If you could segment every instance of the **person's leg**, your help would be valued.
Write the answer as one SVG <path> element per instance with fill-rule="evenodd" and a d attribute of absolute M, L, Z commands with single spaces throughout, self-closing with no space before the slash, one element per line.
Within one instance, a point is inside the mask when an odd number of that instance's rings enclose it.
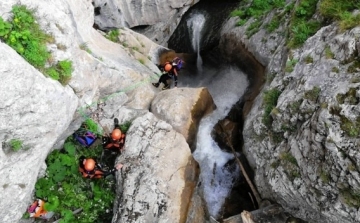
<path fill-rule="evenodd" d="M 166 78 L 167 74 L 162 74 L 160 77 L 158 82 L 156 83 L 152 83 L 153 86 L 157 88 L 158 86 L 159 88 L 160 83 L 162 83 L 166 84 L 163 82 L 167 80 L 163 80 Z"/>
<path fill-rule="evenodd" d="M 168 89 L 170 88 L 171 78 L 168 74 L 164 74 L 162 77 L 161 83 L 162 82 L 164 85 L 165 86 L 161 89 L 163 90 Z"/>

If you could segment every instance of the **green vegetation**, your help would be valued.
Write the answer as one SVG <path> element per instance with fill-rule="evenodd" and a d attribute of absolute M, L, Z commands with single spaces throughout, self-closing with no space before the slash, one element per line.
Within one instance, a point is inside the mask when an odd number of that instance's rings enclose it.
<path fill-rule="evenodd" d="M 123 133 L 126 133 L 130 127 L 131 125 L 131 121 L 128 121 L 122 124 L 120 124 L 120 128 Z"/>
<path fill-rule="evenodd" d="M 88 46 L 89 45 L 85 42 L 79 45 L 79 47 L 80 49 L 85 51 L 89 53 L 90 55 L 92 52 Z"/>
<path fill-rule="evenodd" d="M 247 35 L 250 36 L 257 32 L 261 24 L 264 17 L 272 10 L 277 9 L 273 18 L 269 23 L 265 25 L 267 32 L 273 32 L 278 28 L 283 18 L 287 16 L 290 17 L 290 22 L 288 30 L 288 46 L 291 48 L 296 48 L 302 45 L 307 39 L 318 31 L 322 26 L 334 21 L 339 22 L 340 30 L 347 30 L 360 25 L 360 14 L 351 13 L 353 11 L 360 8 L 360 2 L 357 0 L 341 1 L 341 2 L 334 0 L 321 0 L 319 6 L 319 10 L 324 19 L 323 21 L 317 20 L 318 16 L 314 16 L 317 8 L 318 0 L 300 0 L 296 6 L 293 2 L 286 5 L 284 0 L 252 0 L 254 1 L 249 0 L 245 1 L 242 1 L 237 9 L 231 12 L 230 16 L 234 17 L 236 16 L 240 18 L 240 20 L 237 25 L 242 26 L 251 18 L 255 19 L 255 24 L 251 24 L 247 29 Z"/>
<path fill-rule="evenodd" d="M 279 157 L 281 164 L 283 167 L 285 172 L 291 181 L 292 181 L 296 178 L 300 177 L 301 175 L 298 166 L 296 158 L 289 152 L 282 152 Z"/>
<path fill-rule="evenodd" d="M 304 58 L 304 62 L 307 64 L 313 63 L 313 58 L 309 55 L 308 55 Z"/>
<path fill-rule="evenodd" d="M 265 112 L 262 119 L 263 124 L 269 128 L 271 125 L 273 120 L 271 115 L 270 115 L 272 110 L 276 107 L 277 101 L 281 93 L 282 92 L 275 88 L 270 90 L 269 90 L 264 93 L 263 103 L 265 108 Z"/>
<path fill-rule="evenodd" d="M 139 48 L 135 46 L 131 47 L 131 49 L 135 51 L 139 51 Z"/>
<path fill-rule="evenodd" d="M 322 90 L 318 87 L 317 86 L 313 87 L 313 89 L 305 92 L 304 98 L 312 101 L 316 101 L 321 91 Z"/>
<path fill-rule="evenodd" d="M 360 25 L 360 14 L 355 15 L 350 12 L 352 11 L 360 8 L 360 1 L 356 0 L 341 1 L 331 0 L 321 0 L 319 10 L 322 16 L 330 22 L 334 21 L 338 21 L 339 23 L 340 29 L 343 30 L 350 29 L 358 25 Z"/>
<path fill-rule="evenodd" d="M 331 50 L 329 46 L 327 45 L 325 48 L 325 58 L 329 59 L 333 59 L 334 58 L 334 54 Z"/>
<path fill-rule="evenodd" d="M 142 59 L 138 59 L 138 60 L 141 64 L 145 64 L 145 61 Z"/>
<path fill-rule="evenodd" d="M 21 150 L 23 146 L 23 142 L 21 140 L 17 139 L 12 139 L 9 141 L 9 145 L 12 150 L 16 152 L 20 150 L 20 148 Z"/>
<path fill-rule="evenodd" d="M 22 5 L 14 5 L 11 11 L 13 15 L 12 20 L 8 22 L 4 21 L 0 16 L 0 38 L 11 47 L 26 60 L 32 65 L 53 79 L 58 80 L 63 84 L 66 84 L 71 77 L 72 68 L 71 67 L 72 62 L 67 60 L 60 61 L 56 64 L 49 67 L 50 68 L 45 68 L 47 63 L 50 63 L 51 59 L 51 54 L 47 51 L 46 44 L 54 41 L 53 37 L 47 34 L 42 31 L 34 16 L 34 11 L 28 9 Z"/>
<path fill-rule="evenodd" d="M 353 137 L 358 137 L 360 133 L 360 117 L 359 117 L 354 121 L 349 120 L 349 119 L 344 116 L 340 115 L 341 121 L 340 127 L 348 136 Z"/>
<path fill-rule="evenodd" d="M 271 21 L 271 22 L 266 25 L 266 30 L 270 33 L 276 30 L 280 25 L 280 17 L 279 19 L 276 15 Z"/>
<path fill-rule="evenodd" d="M 351 207 L 360 208 L 360 191 L 351 190 L 349 187 L 348 189 L 347 189 L 340 191 L 340 197 L 344 202 L 346 204 Z"/>
<path fill-rule="evenodd" d="M 347 103 L 353 105 L 354 105 L 358 104 L 359 100 L 359 99 L 356 95 L 357 88 L 351 88 L 344 94 L 337 94 L 336 98 L 339 104 L 342 104 Z"/>
<path fill-rule="evenodd" d="M 295 6 L 294 11 L 290 20 L 288 46 L 291 48 L 296 48 L 302 45 L 307 39 L 318 31 L 321 27 L 320 22 L 316 21 L 317 20 L 311 19 L 316 11 L 316 7 L 318 0 L 301 0 L 299 4 Z"/>
<path fill-rule="evenodd" d="M 321 170 L 320 177 L 321 180 L 326 184 L 330 182 L 330 177 L 329 173 L 323 170 Z"/>
<path fill-rule="evenodd" d="M 360 68 L 360 62 L 358 58 L 357 60 L 356 60 L 348 67 L 347 72 L 350 73 L 355 73 L 359 72 Z"/>
<path fill-rule="evenodd" d="M 115 188 L 114 180 L 109 178 L 101 179 L 86 179 L 82 177 L 78 170 L 78 160 L 81 155 L 88 157 L 100 157 L 102 150 L 101 144 L 94 148 L 83 148 L 77 143 L 75 143 L 73 138 L 69 137 L 66 141 L 62 150 L 55 150 L 49 154 L 46 160 L 47 168 L 45 177 L 38 179 L 35 188 L 35 196 L 39 198 L 46 199 L 47 203 L 45 209 L 49 211 L 54 211 L 56 216 L 61 218 L 60 222 L 65 223 L 77 222 L 81 223 L 96 222 L 110 222 L 112 217 L 112 204 L 115 197 Z M 83 210 L 78 214 L 74 215 L 73 212 L 78 209 Z"/>
<path fill-rule="evenodd" d="M 110 40 L 117 43 L 119 42 L 119 38 L 117 37 L 121 34 L 120 33 L 118 29 L 114 29 L 114 30 L 109 31 L 105 37 Z"/>
<path fill-rule="evenodd" d="M 333 66 L 331 71 L 335 73 L 339 73 L 339 68 L 335 67 L 334 68 Z"/>
<path fill-rule="evenodd" d="M 280 154 L 280 160 L 281 160 L 292 163 L 292 164 L 297 165 L 297 161 L 295 157 L 294 156 L 293 157 L 291 153 L 287 152 L 284 152 Z"/>
<path fill-rule="evenodd" d="M 285 72 L 289 72 L 289 73 L 293 71 L 294 68 L 298 61 L 299 60 L 293 59 L 289 59 L 291 60 L 287 61 L 285 69 Z"/>
<path fill-rule="evenodd" d="M 100 136 L 101 135 L 103 134 L 101 129 L 97 123 L 92 119 L 90 118 L 88 118 L 84 121 L 83 126 L 83 127 L 92 132 Z"/>

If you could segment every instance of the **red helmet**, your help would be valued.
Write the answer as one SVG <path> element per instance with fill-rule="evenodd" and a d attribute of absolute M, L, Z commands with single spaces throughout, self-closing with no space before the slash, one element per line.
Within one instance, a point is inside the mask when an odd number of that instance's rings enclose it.
<path fill-rule="evenodd" d="M 167 73 L 168 72 L 172 69 L 172 65 L 170 63 L 166 63 L 168 64 L 165 64 L 164 69 Z"/>
<path fill-rule="evenodd" d="M 114 129 L 111 134 L 112 139 L 115 140 L 119 140 L 121 137 L 122 133 L 120 129 Z"/>
<path fill-rule="evenodd" d="M 88 159 L 86 159 L 84 165 L 84 166 L 87 171 L 91 171 L 94 170 L 95 166 L 95 160 L 94 160 L 90 158 Z"/>

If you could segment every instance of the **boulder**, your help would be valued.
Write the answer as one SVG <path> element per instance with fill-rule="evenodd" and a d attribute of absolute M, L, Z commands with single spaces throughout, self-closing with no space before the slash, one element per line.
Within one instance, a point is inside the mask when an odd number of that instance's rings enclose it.
<path fill-rule="evenodd" d="M 206 115 L 213 111 L 216 107 L 212 98 L 207 88 L 175 88 L 169 90 L 163 91 L 157 94 L 151 104 L 151 112 L 156 116 L 172 125 L 174 129 L 183 135 L 187 141 L 191 148 L 195 145 L 196 136 L 200 120 Z"/>
<path fill-rule="evenodd" d="M 149 113 L 135 119 L 132 123 L 127 135 L 124 151 L 117 161 L 125 165 L 117 174 L 117 198 L 115 202 L 113 222 L 119 223 L 130 222 L 185 222 L 189 206 L 189 202 L 197 180 L 198 164 L 193 158 L 188 145 L 185 140 L 184 136 L 175 131 L 172 126 L 165 122 L 156 118 L 153 114 Z"/>

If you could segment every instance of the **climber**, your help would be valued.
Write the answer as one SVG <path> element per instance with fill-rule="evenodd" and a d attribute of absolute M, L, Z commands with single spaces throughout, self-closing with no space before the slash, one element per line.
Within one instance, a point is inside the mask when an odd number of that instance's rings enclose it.
<path fill-rule="evenodd" d="M 46 219 L 50 219 L 54 214 L 54 212 L 50 212 L 45 210 L 44 206 L 46 202 L 40 199 L 36 199 L 28 208 L 28 210 L 27 210 L 30 215 L 30 217 L 37 218 Z"/>
<path fill-rule="evenodd" d="M 156 88 L 159 87 L 160 83 L 163 83 L 164 85 L 165 86 L 161 89 L 163 90 L 170 89 L 171 78 L 172 79 L 174 79 L 174 84 L 175 88 L 177 87 L 177 83 L 178 77 L 177 79 L 178 73 L 178 71 L 182 68 L 183 62 L 179 57 L 175 57 L 171 62 L 167 62 L 162 66 L 157 66 L 161 69 L 160 70 L 164 72 L 159 79 L 160 80 L 156 83 L 152 83 L 152 85 L 156 87 Z"/>
<path fill-rule="evenodd" d="M 125 141 L 125 134 L 123 133 L 122 132 L 120 128 L 118 119 L 116 117 L 114 120 L 114 128 L 110 135 L 111 136 L 104 135 L 102 138 L 103 149 L 114 151 L 121 153 L 123 150 L 124 145 Z"/>
<path fill-rule="evenodd" d="M 111 174 L 115 173 L 115 172 L 123 167 L 123 164 L 118 164 L 113 168 L 109 170 L 105 171 L 101 164 L 97 163 L 95 159 L 93 158 L 85 158 L 85 156 L 81 156 L 79 159 L 79 170 L 83 177 L 86 178 L 100 178 L 105 177 Z"/>

